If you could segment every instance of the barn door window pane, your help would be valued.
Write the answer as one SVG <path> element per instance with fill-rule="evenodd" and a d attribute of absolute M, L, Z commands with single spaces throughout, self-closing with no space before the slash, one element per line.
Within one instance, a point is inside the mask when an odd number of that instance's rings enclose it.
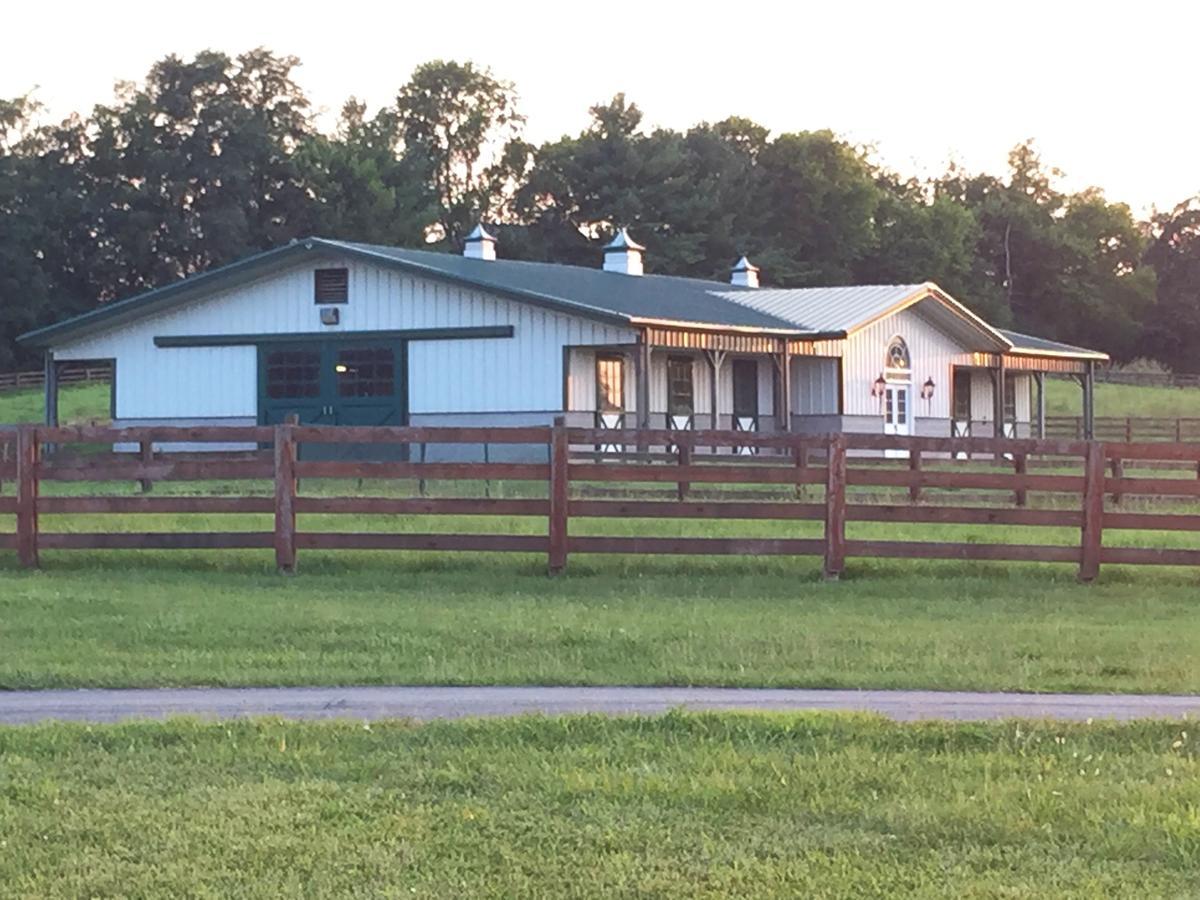
<path fill-rule="evenodd" d="M 667 360 L 668 414 L 672 416 L 691 416 L 694 411 L 693 367 L 692 357 L 681 357 L 671 356 Z"/>
<path fill-rule="evenodd" d="M 320 350 L 315 349 L 278 350 L 269 352 L 266 357 L 266 396 L 271 399 L 311 398 L 320 396 Z"/>
<path fill-rule="evenodd" d="M 624 410 L 624 359 L 618 356 L 597 356 L 596 364 L 597 409 L 602 412 L 618 412 Z"/>
<path fill-rule="evenodd" d="M 394 350 L 386 347 L 346 348 L 337 351 L 334 369 L 336 378 L 338 396 L 348 398 L 391 397 L 395 390 L 395 367 Z"/>
<path fill-rule="evenodd" d="M 972 378 L 970 372 L 956 369 L 953 378 L 953 390 L 954 418 L 959 421 L 969 421 L 971 417 L 971 386 Z"/>

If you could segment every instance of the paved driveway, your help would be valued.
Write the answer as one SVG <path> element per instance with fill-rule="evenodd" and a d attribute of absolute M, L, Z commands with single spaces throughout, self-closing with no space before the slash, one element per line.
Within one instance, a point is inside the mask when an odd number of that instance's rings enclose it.
<path fill-rule="evenodd" d="M 349 718 L 356 719 L 411 718 L 423 720 L 472 716 L 585 713 L 626 714 L 658 714 L 671 709 L 796 711 L 803 710 L 873 711 L 897 720 L 937 719 L 976 720 L 1016 717 L 1070 720 L 1200 716 L 1200 696 L 1035 694 L 954 692 L 623 687 L 383 687 L 90 690 L 0 692 L 0 723 L 19 724 L 52 719 L 99 722 L 165 717 L 180 714 L 222 718 L 265 715 L 297 719 Z"/>

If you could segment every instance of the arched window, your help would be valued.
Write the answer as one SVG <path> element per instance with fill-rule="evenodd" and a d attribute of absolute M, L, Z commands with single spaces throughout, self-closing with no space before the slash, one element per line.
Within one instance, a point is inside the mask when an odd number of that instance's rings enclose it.
<path fill-rule="evenodd" d="M 908 372 L 911 368 L 911 361 L 908 348 L 903 338 L 896 336 L 890 342 L 887 349 L 885 364 L 886 370 Z"/>

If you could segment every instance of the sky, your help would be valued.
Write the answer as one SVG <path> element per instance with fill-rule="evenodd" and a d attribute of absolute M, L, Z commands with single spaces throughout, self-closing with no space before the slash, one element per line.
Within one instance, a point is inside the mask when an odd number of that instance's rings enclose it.
<path fill-rule="evenodd" d="M 170 53 L 186 57 L 208 48 L 234 53 L 260 45 L 301 58 L 298 80 L 329 127 L 346 97 L 356 95 L 374 108 L 389 102 L 417 64 L 434 58 L 470 60 L 517 84 L 528 139 L 539 141 L 579 132 L 588 124 L 587 107 L 622 91 L 643 109 L 647 125 L 681 128 L 737 113 L 779 132 L 825 128 L 872 148 L 876 159 L 905 175 L 938 175 L 952 161 L 972 171 L 1002 172 L 1009 148 L 1033 137 L 1046 162 L 1065 171 L 1064 189 L 1097 186 L 1141 215 L 1200 193 L 1200 118 L 1193 107 L 1195 35 L 1200 33 L 1200 4 L 1165 0 L 1068 2 L 1064 0 L 853 2 L 701 2 L 582 3 L 512 0 L 502 3 L 366 3 L 146 2 L 68 3 L 20 4 L 5 10 L 6 47 L 0 57 L 0 97 L 34 92 L 53 121 L 110 99 L 115 81 L 141 79 L 154 61 Z"/>

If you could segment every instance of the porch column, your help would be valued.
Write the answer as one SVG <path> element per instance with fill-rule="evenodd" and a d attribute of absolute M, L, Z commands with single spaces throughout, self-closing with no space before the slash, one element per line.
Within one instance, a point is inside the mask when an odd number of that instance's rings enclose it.
<path fill-rule="evenodd" d="M 1002 357 L 997 368 L 992 370 L 993 390 L 993 405 L 994 437 L 999 438 L 1005 437 L 1004 403 L 1006 374 Z"/>
<path fill-rule="evenodd" d="M 51 351 L 46 351 L 44 361 L 44 398 L 45 424 L 53 427 L 59 425 L 58 398 L 58 368 Z"/>
<path fill-rule="evenodd" d="M 780 344 L 780 349 L 775 358 L 779 378 L 778 383 L 780 388 L 776 395 L 777 419 L 777 429 L 786 432 L 791 431 L 791 409 L 790 350 L 787 339 L 781 339 Z"/>
<path fill-rule="evenodd" d="M 642 430 L 648 429 L 650 424 L 650 390 L 649 386 L 650 372 L 650 347 L 646 336 L 644 332 L 640 337 L 639 343 L 634 356 L 637 404 L 637 429 Z M 649 448 L 643 437 L 638 439 L 638 450 L 644 452 Z"/>
<path fill-rule="evenodd" d="M 705 354 L 710 366 L 710 428 L 715 431 L 720 430 L 718 402 L 719 393 L 718 386 L 720 372 L 726 357 L 726 352 L 718 350 L 708 350 Z M 714 444 L 710 451 L 715 455 L 718 451 L 718 447 Z"/>
<path fill-rule="evenodd" d="M 1038 439 L 1045 439 L 1046 433 L 1045 379 L 1045 372 L 1035 372 L 1034 376 L 1036 388 L 1038 425 L 1037 428 L 1037 435 Z"/>
<path fill-rule="evenodd" d="M 1089 360 L 1086 364 L 1085 372 L 1081 380 L 1083 392 L 1084 434 L 1085 439 L 1090 441 L 1095 439 L 1095 410 L 1094 395 L 1095 363 Z"/>

